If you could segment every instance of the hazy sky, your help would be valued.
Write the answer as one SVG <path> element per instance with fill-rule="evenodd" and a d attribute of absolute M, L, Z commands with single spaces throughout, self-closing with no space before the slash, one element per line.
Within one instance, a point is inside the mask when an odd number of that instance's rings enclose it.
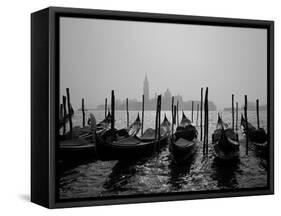
<path fill-rule="evenodd" d="M 160 93 L 169 88 L 174 95 L 178 94 L 182 95 L 184 100 L 200 100 L 200 88 L 209 86 L 209 99 L 215 102 L 218 108 L 231 107 L 231 94 L 234 93 L 241 106 L 244 99 L 244 94 L 247 94 L 250 101 L 260 98 L 260 104 L 265 104 L 267 99 L 267 33 L 265 29 L 222 27 L 144 22 L 120 21 L 95 19 L 61 18 L 60 23 L 60 81 L 61 95 L 65 93 L 65 88 L 70 87 L 72 105 L 76 108 L 81 106 L 81 97 L 85 98 L 86 107 L 93 107 L 104 102 L 105 97 L 109 98 L 112 88 L 116 93 L 116 98 L 123 99 L 127 98 L 141 100 L 144 78 L 147 73 L 150 86 L 150 97 L 154 97 L 155 92 Z"/>

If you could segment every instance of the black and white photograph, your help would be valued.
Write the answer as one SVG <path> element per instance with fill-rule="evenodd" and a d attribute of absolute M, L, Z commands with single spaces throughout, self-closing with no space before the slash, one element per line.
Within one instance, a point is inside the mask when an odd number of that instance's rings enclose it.
<path fill-rule="evenodd" d="M 268 36 L 267 29 L 260 28 L 168 23 L 122 20 L 69 17 L 61 16 L 59 20 L 59 113 L 56 150 L 57 190 L 59 200 L 85 199 L 142 195 L 198 192 L 227 191 L 268 188 L 269 183 L 268 104 L 268 60 L 267 56 Z"/>
<path fill-rule="evenodd" d="M 106 215 L 123 216 L 174 216 L 178 215 L 211 216 L 260 216 L 275 215 L 280 212 L 281 188 L 278 184 L 281 180 L 280 164 L 281 138 L 280 127 L 281 91 L 278 55 L 281 51 L 281 44 L 277 41 L 281 32 L 280 2 L 271 0 L 257 2 L 241 0 L 158 1 L 148 0 L 86 0 L 80 1 L 58 0 L 35 0 L 23 1 L 2 1 L 1 20 L 1 115 L 1 178 L 0 215 L 55 216 L 102 216 Z"/>

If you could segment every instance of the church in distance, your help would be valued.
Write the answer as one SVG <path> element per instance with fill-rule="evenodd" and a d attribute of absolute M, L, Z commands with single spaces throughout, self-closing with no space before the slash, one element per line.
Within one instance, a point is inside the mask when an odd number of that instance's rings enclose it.
<path fill-rule="evenodd" d="M 146 74 L 143 84 L 143 91 L 145 107 L 145 110 L 155 110 L 157 98 L 157 94 L 155 92 L 155 97 L 151 98 L 150 99 L 149 82 Z M 167 90 L 162 95 L 162 110 L 170 110 L 171 106 L 172 94 L 169 89 L 165 89 Z M 174 96 L 175 102 L 179 102 L 179 108 L 183 110 L 192 110 L 192 100 L 184 101 L 182 97 L 180 94 Z M 142 108 L 142 102 L 137 100 L 138 99 L 129 99 L 129 104 L 130 110 L 141 110 Z M 115 104 L 116 111 L 117 110 L 126 110 L 126 99 L 120 100 L 122 99 L 116 99 Z M 216 111 L 217 108 L 213 101 L 209 101 L 209 111 Z M 96 110 L 104 110 L 104 104 L 102 104 L 97 106 Z M 196 108 L 198 103 L 200 107 L 200 101 L 194 101 L 194 108 Z"/>

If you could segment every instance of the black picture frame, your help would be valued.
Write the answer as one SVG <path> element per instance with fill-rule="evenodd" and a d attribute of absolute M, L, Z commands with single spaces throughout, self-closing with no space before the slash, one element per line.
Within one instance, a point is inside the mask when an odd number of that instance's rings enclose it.
<path fill-rule="evenodd" d="M 55 208 L 117 204 L 182 200 L 244 196 L 274 194 L 274 21 L 238 19 L 194 16 L 131 12 L 85 9 L 54 7 L 50 7 L 36 12 L 31 15 L 31 201 L 40 205 L 50 208 Z M 138 21 L 168 23 L 174 23 L 204 25 L 238 27 L 261 28 L 267 29 L 267 74 L 268 80 L 267 86 L 268 124 L 270 151 L 268 177 L 268 187 L 261 189 L 248 189 L 193 192 L 188 192 L 165 194 L 158 194 L 131 196 L 79 199 L 72 199 L 69 201 L 62 201 L 58 199 L 57 192 L 56 156 L 58 125 L 57 119 L 59 103 L 59 38 L 59 24 L 58 20 L 60 16 L 72 17 Z"/>

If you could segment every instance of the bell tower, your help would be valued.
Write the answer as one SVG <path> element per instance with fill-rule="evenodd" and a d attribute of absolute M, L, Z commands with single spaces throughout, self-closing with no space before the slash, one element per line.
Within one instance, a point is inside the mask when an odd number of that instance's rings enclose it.
<path fill-rule="evenodd" d="M 143 87 L 144 101 L 147 102 L 149 101 L 149 84 L 148 79 L 146 74 L 145 77 L 143 84 Z"/>

